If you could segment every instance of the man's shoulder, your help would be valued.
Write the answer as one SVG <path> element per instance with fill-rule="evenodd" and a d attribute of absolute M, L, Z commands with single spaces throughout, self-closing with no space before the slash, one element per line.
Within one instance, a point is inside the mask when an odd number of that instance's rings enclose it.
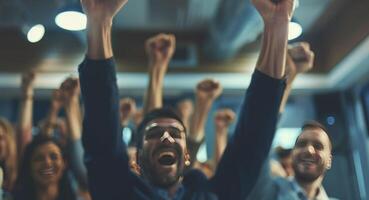
<path fill-rule="evenodd" d="M 202 186 L 200 185 L 206 184 L 208 183 L 208 179 L 202 171 L 196 169 L 192 169 L 188 171 L 187 171 L 184 176 L 183 183 L 185 186 L 186 187 L 188 186 L 193 187 L 197 187 L 196 185 Z"/>

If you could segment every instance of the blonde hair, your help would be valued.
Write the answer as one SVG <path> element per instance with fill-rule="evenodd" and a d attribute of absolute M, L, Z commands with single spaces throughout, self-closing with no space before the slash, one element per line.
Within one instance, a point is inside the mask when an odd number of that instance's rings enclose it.
<path fill-rule="evenodd" d="M 3 169 L 4 173 L 4 182 L 3 186 L 6 190 L 11 191 L 15 183 L 17 176 L 17 153 L 15 137 L 15 133 L 13 128 L 10 122 L 4 118 L 0 117 L 0 127 L 4 129 L 5 133 L 4 134 L 4 138 L 6 141 L 7 154 L 2 162 L 4 163 Z"/>

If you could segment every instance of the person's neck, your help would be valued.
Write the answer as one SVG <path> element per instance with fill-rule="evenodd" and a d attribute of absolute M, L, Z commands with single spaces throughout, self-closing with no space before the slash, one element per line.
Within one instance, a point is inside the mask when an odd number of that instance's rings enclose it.
<path fill-rule="evenodd" d="M 38 200 L 56 200 L 58 196 L 59 192 L 59 189 L 57 184 L 49 184 L 51 185 L 40 186 L 36 188 L 36 196 Z"/>
<path fill-rule="evenodd" d="M 296 180 L 300 187 L 304 190 L 306 195 L 308 199 L 314 199 L 317 195 L 321 186 L 321 185 L 323 178 L 322 176 L 317 179 L 311 182 L 306 182 L 297 178 L 296 179 Z"/>
<path fill-rule="evenodd" d="M 166 189 L 168 193 L 168 195 L 170 198 L 174 198 L 174 197 L 176 194 L 180 186 L 180 182 L 179 182 L 175 184 Z"/>

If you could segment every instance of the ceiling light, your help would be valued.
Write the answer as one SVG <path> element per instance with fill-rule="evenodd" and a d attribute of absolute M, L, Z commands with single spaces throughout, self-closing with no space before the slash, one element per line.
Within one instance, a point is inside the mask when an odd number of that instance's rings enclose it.
<path fill-rule="evenodd" d="M 45 29 L 43 25 L 39 24 L 36 25 L 31 28 L 30 29 L 27 34 L 27 38 L 29 42 L 34 43 L 35 43 L 41 40 L 43 37 L 45 33 Z"/>
<path fill-rule="evenodd" d="M 290 22 L 289 25 L 289 29 L 288 40 L 292 40 L 298 38 L 302 33 L 302 29 L 301 25 L 295 22 Z"/>
<path fill-rule="evenodd" d="M 87 19 L 86 15 L 80 12 L 76 11 L 66 11 L 58 14 L 55 19 L 55 23 L 60 27 L 67 30 L 74 31 L 78 31 L 86 29 Z"/>

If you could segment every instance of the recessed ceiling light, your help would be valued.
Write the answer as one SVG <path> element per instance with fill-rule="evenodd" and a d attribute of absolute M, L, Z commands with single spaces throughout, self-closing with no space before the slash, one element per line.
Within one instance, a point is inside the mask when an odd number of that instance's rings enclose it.
<path fill-rule="evenodd" d="M 289 25 L 289 29 L 288 40 L 292 40 L 297 38 L 301 35 L 303 31 L 301 25 L 295 22 L 290 22 Z"/>
<path fill-rule="evenodd" d="M 39 24 L 38 24 L 34 26 L 28 31 L 27 36 L 28 41 L 32 43 L 35 43 L 41 40 L 43 37 L 45 33 L 45 29 L 43 25 Z"/>
<path fill-rule="evenodd" d="M 80 12 L 74 11 L 66 11 L 58 14 L 55 19 L 55 23 L 60 27 L 67 30 L 74 31 L 78 31 L 86 29 L 87 19 L 86 15 Z"/>

